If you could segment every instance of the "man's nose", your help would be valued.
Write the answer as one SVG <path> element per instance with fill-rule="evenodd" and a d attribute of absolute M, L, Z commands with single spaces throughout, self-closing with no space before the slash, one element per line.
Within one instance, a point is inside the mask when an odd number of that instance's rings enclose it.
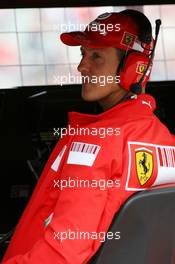
<path fill-rule="evenodd" d="M 77 68 L 79 72 L 83 75 L 88 74 L 90 65 L 89 64 L 87 60 L 88 59 L 83 58 L 82 59 L 79 64 Z"/>

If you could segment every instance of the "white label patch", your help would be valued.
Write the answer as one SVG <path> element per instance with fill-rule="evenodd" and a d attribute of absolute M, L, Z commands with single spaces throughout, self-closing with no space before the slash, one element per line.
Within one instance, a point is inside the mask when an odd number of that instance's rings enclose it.
<path fill-rule="evenodd" d="M 54 213 L 52 212 L 47 219 L 44 220 L 44 226 L 47 227 L 50 223 L 52 220 Z"/>
<path fill-rule="evenodd" d="M 81 165 L 92 166 L 96 158 L 101 147 L 98 145 L 91 144 L 80 142 L 72 142 L 72 144 L 70 148 L 69 156 L 68 157 L 67 164 L 74 164 Z"/>
<path fill-rule="evenodd" d="M 159 145 L 140 142 L 128 142 L 129 161 L 128 168 L 128 172 L 125 190 L 145 190 L 151 186 L 155 186 L 163 184 L 175 183 L 175 147 L 169 146 L 165 146 Z"/>
<path fill-rule="evenodd" d="M 65 145 L 62 149 L 57 157 L 53 163 L 51 167 L 55 172 L 57 172 L 62 158 L 65 152 L 67 146 Z"/>

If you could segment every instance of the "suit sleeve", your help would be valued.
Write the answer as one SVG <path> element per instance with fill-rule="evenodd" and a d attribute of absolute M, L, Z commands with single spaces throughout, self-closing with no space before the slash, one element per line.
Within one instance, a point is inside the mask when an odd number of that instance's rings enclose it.
<path fill-rule="evenodd" d="M 54 210 L 54 214 L 51 222 L 47 227 L 41 240 L 36 243 L 31 250 L 24 255 L 19 255 L 7 260 L 2 264 L 48 264 L 52 263 L 63 264 L 80 264 L 87 263 L 86 260 L 89 259 L 93 251 L 93 245 L 95 240 L 91 238 L 91 233 L 97 231 L 100 220 L 102 216 L 106 201 L 107 191 L 103 191 L 98 188 L 88 188 L 66 188 L 62 190 Z M 88 169 L 80 172 L 88 177 Z M 86 235 L 84 238 L 83 234 L 80 238 L 80 232 Z M 34 233 L 34 230 L 30 231 Z"/>
<path fill-rule="evenodd" d="M 108 152 L 105 147 L 102 147 L 92 166 L 85 166 L 86 158 L 81 159 L 81 166 L 79 162 L 69 163 L 65 163 L 62 173 L 62 179 L 68 179 L 68 178 L 86 181 L 91 184 L 89 187 L 79 186 L 64 188 L 60 191 L 53 213 L 53 218 L 46 228 L 42 238 L 34 244 L 30 251 L 23 255 L 19 255 L 5 261 L 3 264 L 48 264 L 52 263 L 57 264 L 86 264 L 99 248 L 102 243 L 100 234 L 107 232 L 114 215 L 121 205 L 127 193 L 123 193 L 123 186 L 110 188 L 101 189 L 99 184 L 98 186 L 91 185 L 94 180 L 99 183 L 121 176 L 119 163 L 117 159 L 110 164 L 111 156 L 108 154 L 112 152 L 114 157 L 121 158 L 120 152 L 122 148 L 118 148 L 118 154 L 117 156 L 114 144 L 108 144 Z M 30 232 L 35 232 L 35 230 L 31 230 Z M 117 140 L 115 144 L 119 144 Z"/>

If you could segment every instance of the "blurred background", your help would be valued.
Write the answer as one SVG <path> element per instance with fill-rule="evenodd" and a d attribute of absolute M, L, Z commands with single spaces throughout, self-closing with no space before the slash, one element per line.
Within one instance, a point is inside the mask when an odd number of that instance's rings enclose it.
<path fill-rule="evenodd" d="M 80 60 L 80 54 L 79 47 L 70 47 L 64 46 L 59 39 L 60 33 L 66 31 L 80 30 L 93 20 L 100 14 L 107 12 L 120 11 L 128 8 L 128 6 L 104 6 L 102 7 L 50 8 L 44 8 L 0 9 L 0 88 L 8 88 L 20 86 L 39 85 L 48 85 L 61 84 L 57 75 L 63 75 L 68 76 L 69 74 L 78 76 L 77 65 Z M 175 43 L 175 20 L 174 16 L 175 12 L 175 5 L 145 5 L 141 6 L 129 6 L 131 8 L 142 11 L 150 20 L 152 24 L 154 34 L 155 19 L 159 18 L 163 21 L 157 45 L 153 70 L 151 77 L 151 81 L 174 80 L 175 72 L 175 50 L 174 52 Z M 80 83 L 79 78 L 77 77 L 73 83 Z M 70 83 L 71 80 L 65 80 L 65 84 Z"/>

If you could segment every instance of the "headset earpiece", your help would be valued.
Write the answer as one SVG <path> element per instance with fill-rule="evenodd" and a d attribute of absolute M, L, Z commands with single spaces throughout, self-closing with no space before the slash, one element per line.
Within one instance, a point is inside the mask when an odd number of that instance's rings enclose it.
<path fill-rule="evenodd" d="M 145 72 L 145 70 L 149 62 L 149 57 L 145 54 L 138 51 L 133 51 L 133 50 L 128 52 L 126 56 L 123 56 L 118 68 L 118 74 L 120 77 L 120 86 L 137 94 L 141 93 L 142 89 L 146 83 L 148 81 L 151 70 L 151 66 L 150 64 L 150 69 L 147 74 L 146 74 L 142 83 L 139 83 L 140 79 L 141 79 Z"/>

